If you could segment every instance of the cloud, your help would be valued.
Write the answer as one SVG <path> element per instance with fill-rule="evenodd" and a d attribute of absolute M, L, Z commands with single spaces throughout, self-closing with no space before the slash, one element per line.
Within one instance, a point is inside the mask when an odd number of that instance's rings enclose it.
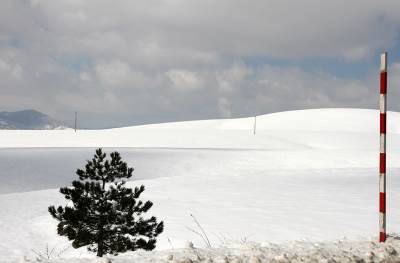
<path fill-rule="evenodd" d="M 220 92 L 223 93 L 230 93 L 234 91 L 234 90 L 244 84 L 243 81 L 244 83 L 245 78 L 249 76 L 253 73 L 251 68 L 245 66 L 245 65 L 238 63 L 233 64 L 231 67 L 220 72 L 217 72 L 216 77 L 219 87 Z"/>
<path fill-rule="evenodd" d="M 7 71 L 11 68 L 10 67 L 5 61 L 0 59 L 0 70 L 3 71 Z"/>
<path fill-rule="evenodd" d="M 228 99 L 223 97 L 222 97 L 218 99 L 218 109 L 222 117 L 223 117 L 227 118 L 232 117 L 231 106 L 231 105 Z"/>
<path fill-rule="evenodd" d="M 131 74 L 131 70 L 130 65 L 126 63 L 118 60 L 116 60 L 109 62 L 105 62 L 103 61 L 99 63 L 95 66 L 95 71 L 96 75 L 103 84 L 110 86 L 117 86 L 120 84 L 126 83 L 129 79 Z"/>
<path fill-rule="evenodd" d="M 189 70 L 180 70 L 174 69 L 167 72 L 166 71 L 166 75 L 171 82 L 172 86 L 177 89 L 182 90 L 191 90 L 198 89 L 200 86 L 200 81 L 196 73 L 188 71 Z"/>
<path fill-rule="evenodd" d="M 240 56 L 259 55 L 280 58 L 299 58 L 312 56 L 325 57 L 340 57 L 353 59 L 365 58 L 370 52 L 393 45 L 398 36 L 400 4 L 394 0 L 381 4 L 371 0 L 358 0 L 350 2 L 342 0 L 322 3 L 318 0 L 300 1 L 261 1 L 256 0 L 236 1 L 222 0 L 217 3 L 212 0 L 197 1 L 191 0 L 166 1 L 156 0 L 143 2 L 137 1 L 120 1 L 116 3 L 103 0 L 79 2 L 63 0 L 56 3 L 48 0 L 38 1 L 31 5 L 26 1 L 19 0 L 17 4 L 10 4 L 8 0 L 4 10 L 6 25 L 10 25 L 15 18 L 9 11 L 17 8 L 27 15 L 18 23 L 14 23 L 3 30 L 10 35 L 16 35 L 28 41 L 36 40 L 40 37 L 51 38 L 48 44 L 56 51 L 62 53 L 70 53 L 83 52 L 94 55 L 119 55 L 143 61 L 143 53 L 152 60 L 164 61 L 169 58 L 179 62 L 210 61 L 215 60 L 215 53 Z M 64 45 L 59 45 L 62 40 Z"/>
<path fill-rule="evenodd" d="M 0 72 L 4 72 L 3 73 L 16 79 L 21 78 L 23 71 L 23 70 L 22 66 L 17 63 L 13 65 L 11 65 L 5 61 L 0 58 Z"/>
<path fill-rule="evenodd" d="M 253 91 L 255 95 L 260 94 L 265 97 L 272 97 L 275 101 L 269 101 L 271 109 L 273 108 L 283 110 L 287 109 L 304 108 L 337 107 L 374 107 L 375 100 L 373 87 L 364 80 L 341 78 L 328 74 L 319 72 L 308 72 L 295 67 L 286 68 L 270 66 L 267 65 L 258 71 L 258 80 L 254 87 L 255 91 Z"/>
<path fill-rule="evenodd" d="M 222 117 L 237 116 L 252 116 L 256 114 L 263 114 L 269 112 L 273 112 L 309 108 L 340 107 L 376 108 L 377 93 L 376 88 L 378 84 L 376 79 L 371 81 L 369 78 L 362 79 L 350 78 L 342 78 L 326 73 L 315 71 L 307 71 L 297 67 L 286 67 L 270 65 L 264 65 L 260 67 L 246 65 L 242 64 L 239 71 L 236 63 L 221 72 L 227 73 L 238 72 L 243 72 L 240 74 L 222 74 L 229 77 L 229 90 L 222 81 L 222 92 L 221 90 L 221 73 L 216 71 L 215 75 L 218 82 L 218 110 Z"/>
<path fill-rule="evenodd" d="M 0 101 L 5 109 L 35 108 L 65 120 L 76 110 L 86 117 L 88 127 L 99 127 L 158 121 L 243 116 L 283 110 L 316 107 L 376 107 L 376 73 L 371 65 L 365 66 L 363 73 L 356 76 L 341 76 L 340 70 L 332 66 L 329 72 L 301 65 L 302 61 L 314 62 L 320 60 L 336 63 L 349 67 L 371 61 L 379 50 L 399 46 L 400 4 L 397 0 L 388 0 L 381 3 L 373 0 L 329 1 L 310 0 L 306 1 L 212 0 L 150 0 L 146 1 L 70 0 L 4 0 L 0 9 Z M 398 63 L 393 63 L 392 70 L 400 73 Z M 390 76 L 390 81 L 400 82 L 397 78 Z M 400 95 L 393 91 L 393 97 L 400 99 Z"/>

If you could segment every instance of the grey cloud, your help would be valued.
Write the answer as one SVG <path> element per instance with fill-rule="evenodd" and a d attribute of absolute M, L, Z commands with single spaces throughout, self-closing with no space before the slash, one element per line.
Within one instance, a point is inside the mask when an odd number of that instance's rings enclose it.
<path fill-rule="evenodd" d="M 331 58 L 348 61 L 363 60 L 378 49 L 392 47 L 397 41 L 400 22 L 400 3 L 395 0 L 378 2 L 370 0 L 340 1 L 284 1 L 177 0 L 117 1 L 95 0 L 4 0 L 0 5 L 0 101 L 5 110 L 34 108 L 68 121 L 76 109 L 79 113 L 86 127 L 101 127 L 160 121 L 243 116 L 283 110 L 316 107 L 375 107 L 375 76 L 368 75 L 361 79 L 341 78 L 328 73 L 309 71 L 300 68 L 271 65 L 251 65 L 243 62 L 245 57 L 257 57 L 296 60 L 300 59 Z M 392 67 L 400 73 L 396 62 Z"/>
<path fill-rule="evenodd" d="M 223 112 L 226 112 L 226 105 L 230 105 L 229 111 L 232 116 L 248 116 L 270 112 L 308 108 L 335 107 L 347 107 L 376 108 L 377 90 L 376 92 L 377 81 L 371 81 L 368 79 L 349 79 L 339 78 L 329 74 L 317 72 L 308 72 L 295 67 L 282 67 L 267 65 L 260 68 L 252 69 L 246 69 L 242 67 L 242 71 L 252 72 L 250 77 L 244 79 L 227 93 L 223 93 L 223 105 L 225 106 Z M 233 69 L 238 65 L 232 65 Z M 232 71 L 232 69 L 227 69 L 227 71 Z"/>

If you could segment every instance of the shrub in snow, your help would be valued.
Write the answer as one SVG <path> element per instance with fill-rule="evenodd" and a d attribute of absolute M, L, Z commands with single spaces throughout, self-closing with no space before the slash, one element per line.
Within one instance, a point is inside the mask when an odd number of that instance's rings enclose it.
<path fill-rule="evenodd" d="M 151 250 L 155 248 L 156 238 L 163 230 L 163 222 L 158 222 L 154 216 L 147 219 L 143 218 L 142 214 L 148 211 L 153 205 L 150 201 L 143 202 L 137 199 L 145 189 L 143 185 L 134 189 L 125 187 L 125 180 L 132 176 L 133 168 L 129 168 L 126 163 L 122 161 L 119 152 L 114 152 L 110 154 L 111 159 L 106 159 L 106 155 L 101 149 L 97 149 L 93 159 L 87 162 L 84 170 L 78 169 L 76 173 L 80 180 L 72 181 L 72 187 L 60 187 L 60 191 L 71 204 L 64 207 L 60 206 L 56 209 L 53 205 L 49 207 L 50 214 L 59 221 L 57 229 L 59 235 L 68 237 L 72 241 L 72 247 L 77 248 L 87 245 L 89 251 L 97 252 L 97 256 L 101 257 L 105 254 L 116 254 L 120 252 L 133 251 L 139 249 Z"/>

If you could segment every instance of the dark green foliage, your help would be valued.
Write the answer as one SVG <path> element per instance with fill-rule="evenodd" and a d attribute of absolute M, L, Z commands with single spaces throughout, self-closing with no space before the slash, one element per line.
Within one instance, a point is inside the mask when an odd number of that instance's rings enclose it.
<path fill-rule="evenodd" d="M 106 159 L 106 155 L 101 149 L 97 149 L 94 158 L 86 163 L 85 170 L 77 169 L 77 174 L 80 180 L 72 181 L 72 187 L 64 187 L 59 190 L 69 202 L 68 206 L 55 208 L 53 205 L 49 207 L 50 214 L 59 221 L 57 229 L 59 235 L 66 236 L 72 241 L 72 247 L 77 248 L 87 245 L 89 251 L 97 252 L 100 257 L 106 254 L 116 254 L 120 252 L 133 251 L 139 249 L 151 250 L 155 248 L 156 238 L 163 230 L 163 222 L 158 223 L 155 217 L 145 219 L 141 216 L 154 205 L 149 201 L 143 202 L 137 199 L 145 189 L 143 185 L 134 189 L 126 188 L 124 179 L 132 177 L 133 168 L 128 168 L 127 164 L 121 160 L 120 154 L 116 151 L 110 154 L 111 160 Z"/>

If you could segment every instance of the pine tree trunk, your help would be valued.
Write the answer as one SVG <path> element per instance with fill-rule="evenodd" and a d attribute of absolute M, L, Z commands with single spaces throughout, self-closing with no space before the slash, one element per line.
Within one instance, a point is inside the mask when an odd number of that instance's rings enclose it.
<path fill-rule="evenodd" d="M 102 216 L 103 216 L 103 212 L 101 211 L 100 217 L 99 230 L 98 248 L 97 255 L 98 257 L 102 257 L 104 253 L 103 242 L 103 232 L 104 224 Z M 104 191 L 105 187 L 105 180 L 102 180 L 102 188 Z M 104 193 L 102 193 L 102 203 L 104 200 Z M 102 206 L 101 209 L 102 210 Z"/>
<path fill-rule="evenodd" d="M 97 255 L 98 257 L 102 257 L 103 255 L 102 247 L 101 249 L 100 246 L 101 248 L 100 244 L 98 244 L 98 248 Z"/>
<path fill-rule="evenodd" d="M 103 242 L 102 234 L 100 234 L 98 244 L 97 255 L 98 257 L 102 257 L 104 253 Z"/>

